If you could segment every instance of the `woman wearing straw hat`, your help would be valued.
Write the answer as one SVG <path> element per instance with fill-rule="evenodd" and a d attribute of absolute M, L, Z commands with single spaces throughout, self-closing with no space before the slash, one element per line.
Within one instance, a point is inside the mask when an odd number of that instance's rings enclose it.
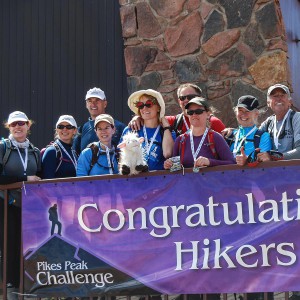
<path fill-rule="evenodd" d="M 169 123 L 164 116 L 165 114 L 165 104 L 162 95 L 158 92 L 151 89 L 141 90 L 133 93 L 128 100 L 128 106 L 135 114 L 140 116 L 143 119 L 144 123 L 143 127 L 137 131 L 137 135 L 144 138 L 144 142 L 142 144 L 146 160 L 150 170 L 162 170 L 164 161 L 171 156 L 174 143 Z M 128 127 L 126 127 L 123 132 L 122 136 L 124 136 L 127 132 L 132 130 Z"/>

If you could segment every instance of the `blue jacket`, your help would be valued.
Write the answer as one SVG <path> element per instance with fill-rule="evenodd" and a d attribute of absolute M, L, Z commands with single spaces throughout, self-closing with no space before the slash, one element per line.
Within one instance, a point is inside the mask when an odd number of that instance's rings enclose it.
<path fill-rule="evenodd" d="M 98 142 L 97 145 L 99 147 L 98 156 L 98 160 L 96 164 L 91 168 L 92 156 L 92 152 L 91 148 L 87 148 L 82 151 L 80 155 L 78 160 L 77 171 L 77 176 L 86 176 L 110 174 L 110 166 L 109 166 L 105 150 L 102 150 Z M 113 174 L 118 174 L 118 165 L 116 153 L 113 149 L 110 152 L 110 159 L 112 164 L 113 170 Z"/>
<path fill-rule="evenodd" d="M 261 152 L 266 152 L 272 149 L 271 139 L 269 133 L 265 132 L 261 136 L 259 143 L 259 147 Z M 253 131 L 246 139 L 242 146 L 244 146 L 245 153 L 248 157 L 255 150 L 254 141 L 254 136 L 258 129 L 257 127 L 257 130 Z M 240 133 L 238 139 L 239 140 L 238 144 L 239 146 L 239 143 L 242 139 L 254 126 L 250 127 L 244 127 L 240 126 L 239 129 L 240 129 Z M 236 128 L 233 132 L 234 137 L 234 141 L 237 137 L 236 134 L 237 136 L 238 131 Z M 233 153 L 234 146 L 234 142 L 230 145 L 230 149 Z M 237 153 L 238 155 L 240 154 L 240 150 L 239 148 Z"/>
<path fill-rule="evenodd" d="M 56 148 L 52 145 L 47 147 L 42 157 L 42 178 L 45 179 L 57 178 L 72 177 L 76 177 L 76 169 L 73 163 L 64 151 L 61 148 L 60 154 L 56 153 Z M 72 145 L 64 143 L 60 139 L 60 142 L 73 160 L 73 153 L 77 161 L 77 156 L 74 150 L 72 151 Z"/>

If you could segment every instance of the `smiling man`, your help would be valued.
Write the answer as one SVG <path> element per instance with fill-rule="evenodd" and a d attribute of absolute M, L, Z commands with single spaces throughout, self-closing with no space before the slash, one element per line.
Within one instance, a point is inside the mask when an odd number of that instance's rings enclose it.
<path fill-rule="evenodd" d="M 105 114 L 105 110 L 107 106 L 107 100 L 104 91 L 99 88 L 95 87 L 89 90 L 88 89 L 85 99 L 86 103 L 86 107 L 89 112 L 90 116 L 88 121 L 83 125 L 78 128 L 78 135 L 75 139 L 73 143 L 73 149 L 79 154 L 86 148 L 88 144 L 98 141 L 98 138 L 94 129 L 94 125 L 96 117 L 102 114 Z M 117 120 L 114 120 L 115 126 L 115 132 L 112 138 L 112 143 L 115 147 L 118 143 L 121 135 L 125 126 L 124 124 Z"/>
<path fill-rule="evenodd" d="M 287 86 L 280 84 L 275 84 L 268 89 L 267 96 L 267 104 L 275 114 L 265 120 L 261 125 L 260 129 L 269 132 L 272 140 L 272 149 L 281 152 L 285 160 L 294 159 L 300 159 L 300 113 L 292 110 L 292 100 L 289 89 Z M 266 159 L 269 153 L 259 153 L 258 156 L 260 160 Z"/>

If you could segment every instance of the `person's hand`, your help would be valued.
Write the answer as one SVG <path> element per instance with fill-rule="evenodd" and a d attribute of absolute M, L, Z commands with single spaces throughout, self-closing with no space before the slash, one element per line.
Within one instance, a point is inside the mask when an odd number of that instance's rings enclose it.
<path fill-rule="evenodd" d="M 34 176 L 27 176 L 27 181 L 37 181 L 41 180 L 41 178 L 37 176 L 33 175 Z"/>
<path fill-rule="evenodd" d="M 210 164 L 210 162 L 208 158 L 201 156 L 199 156 L 195 162 L 194 165 L 194 167 L 198 167 L 209 166 Z"/>
<path fill-rule="evenodd" d="M 226 138 L 230 137 L 234 129 L 235 128 L 226 128 L 222 130 L 221 133 L 224 138 Z"/>
<path fill-rule="evenodd" d="M 244 166 L 246 163 L 247 159 L 247 155 L 245 154 L 244 147 L 241 147 L 241 153 L 240 155 L 236 155 L 236 161 L 237 165 Z"/>
<path fill-rule="evenodd" d="M 165 117 L 162 117 L 161 120 L 161 124 L 163 128 L 168 127 L 170 127 L 170 125 L 168 121 Z"/>
<path fill-rule="evenodd" d="M 164 161 L 164 169 L 168 170 L 169 169 L 172 167 L 173 163 L 170 159 L 168 159 Z"/>
<path fill-rule="evenodd" d="M 140 130 L 141 126 L 143 126 L 143 119 L 139 116 L 134 116 L 128 124 L 128 127 L 133 130 L 136 131 Z"/>
<path fill-rule="evenodd" d="M 259 162 L 270 161 L 271 159 L 271 157 L 269 153 L 267 152 L 261 152 L 257 154 L 257 157 Z"/>

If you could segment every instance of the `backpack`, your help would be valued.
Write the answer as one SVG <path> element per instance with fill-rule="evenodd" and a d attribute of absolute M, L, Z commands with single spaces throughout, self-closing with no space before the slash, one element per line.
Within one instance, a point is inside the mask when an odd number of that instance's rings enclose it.
<path fill-rule="evenodd" d="M 2 161 L 3 170 L 4 170 L 6 163 L 7 163 L 12 150 L 12 145 L 10 140 L 2 138 L 1 141 L 1 142 L 3 145 L 4 149 L 4 153 Z M 35 146 L 31 143 L 29 143 L 29 148 L 27 149 L 32 149 L 33 151 L 34 156 L 36 161 L 37 166 L 39 166 L 40 157 L 40 153 L 38 149 L 39 148 L 33 147 Z"/>
<path fill-rule="evenodd" d="M 99 158 L 100 153 L 101 154 L 99 150 L 98 142 L 93 142 L 95 143 L 91 143 L 86 147 L 89 148 L 90 148 L 92 152 L 92 158 L 90 163 L 90 167 L 88 171 L 88 175 L 89 175 L 92 169 L 95 165 L 97 162 Z M 118 162 L 119 156 L 119 150 L 118 152 L 116 147 L 115 153 Z"/>
<path fill-rule="evenodd" d="M 173 129 L 175 132 L 177 137 L 178 136 L 182 134 L 183 120 L 183 113 L 179 114 L 177 114 L 173 125 Z"/>
<path fill-rule="evenodd" d="M 258 129 L 255 133 L 253 139 L 250 139 L 246 138 L 241 146 L 243 146 L 246 141 L 251 142 L 253 142 L 255 150 L 257 148 L 259 148 L 259 143 L 260 145 L 261 136 L 266 132 Z M 226 141 L 230 148 L 235 141 L 235 136 L 233 131 L 229 137 L 226 137 Z"/>
<path fill-rule="evenodd" d="M 275 117 L 275 115 L 272 115 L 268 120 L 266 124 L 266 131 L 270 133 L 271 138 L 273 138 L 273 132 Z M 296 112 L 297 111 L 292 110 L 289 115 L 290 129 L 291 127 L 294 132 L 293 128 L 293 124 L 292 121 L 294 116 Z M 285 131 L 283 130 L 280 134 L 279 139 L 282 139 L 285 135 Z"/>
<path fill-rule="evenodd" d="M 214 139 L 214 131 L 210 129 L 209 128 L 207 136 L 208 138 L 208 144 L 210 148 L 215 159 L 218 159 L 218 154 L 215 148 Z M 185 149 L 186 139 L 189 135 L 188 133 L 183 133 L 185 134 L 180 135 L 179 149 L 180 161 L 181 165 L 183 163 L 184 153 Z"/>
<path fill-rule="evenodd" d="M 42 159 L 45 152 L 48 147 L 53 146 L 54 146 L 54 147 L 56 151 L 57 169 L 56 167 L 55 173 L 56 173 L 61 165 L 62 161 L 62 154 L 61 150 L 59 146 L 56 142 L 53 141 L 49 143 L 46 147 L 42 148 L 40 152 L 41 156 L 41 160 Z"/>

